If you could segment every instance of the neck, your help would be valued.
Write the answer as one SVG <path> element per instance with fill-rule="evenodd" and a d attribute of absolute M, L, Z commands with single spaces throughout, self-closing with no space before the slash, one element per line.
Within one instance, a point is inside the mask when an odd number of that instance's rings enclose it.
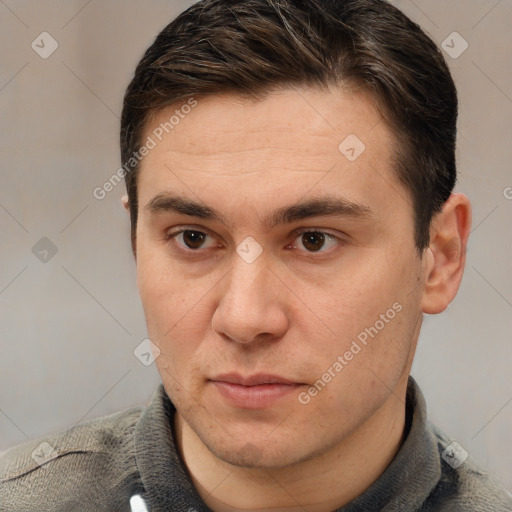
<path fill-rule="evenodd" d="M 374 483 L 390 464 L 403 442 L 405 421 L 405 401 L 407 382 L 406 378 L 379 410 L 340 443 L 324 453 L 306 461 L 284 468 L 267 469 L 235 467 L 217 458 L 201 441 L 177 412 L 175 418 L 175 429 L 178 448 L 187 467 L 195 487 L 207 506 L 215 512 L 255 511 L 280 512 L 302 512 L 306 509 L 310 512 L 329 512 L 345 505 L 361 494 Z"/>

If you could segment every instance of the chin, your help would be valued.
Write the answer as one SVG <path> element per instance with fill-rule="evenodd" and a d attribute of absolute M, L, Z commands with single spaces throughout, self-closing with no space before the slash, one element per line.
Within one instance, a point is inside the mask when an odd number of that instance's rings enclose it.
<path fill-rule="evenodd" d="M 309 444 L 299 432 L 292 432 L 282 431 L 279 436 L 276 432 L 269 436 L 244 435 L 236 436 L 229 435 L 222 429 L 216 432 L 196 431 L 196 433 L 206 448 L 217 458 L 230 465 L 250 469 L 262 469 L 266 470 L 287 468 L 310 460 L 323 454 L 331 448 L 330 444 L 315 445 Z"/>
<path fill-rule="evenodd" d="M 216 457 L 224 462 L 233 466 L 249 469 L 277 469 L 292 466 L 305 460 L 297 457 L 297 453 L 293 453 L 293 449 L 288 450 L 284 449 L 277 450 L 266 446 L 259 446 L 247 441 L 240 449 L 236 446 L 219 448 L 217 447 L 211 448 L 207 446 Z"/>

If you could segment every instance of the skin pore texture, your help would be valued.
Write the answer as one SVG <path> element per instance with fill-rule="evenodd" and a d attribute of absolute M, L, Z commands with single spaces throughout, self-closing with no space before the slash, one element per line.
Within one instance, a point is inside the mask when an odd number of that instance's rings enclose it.
<path fill-rule="evenodd" d="M 207 505 L 214 511 L 254 510 L 328 512 L 344 505 L 366 490 L 386 469 L 403 441 L 406 387 L 424 313 L 442 312 L 456 295 L 462 276 L 471 219 L 470 203 L 462 194 L 453 194 L 431 224 L 431 245 L 420 255 L 414 243 L 414 215 L 411 197 L 392 170 L 394 137 L 368 94 L 333 87 L 325 90 L 304 87 L 276 90 L 260 101 L 229 94 L 195 98 L 198 104 L 144 157 L 138 179 L 139 208 L 135 247 L 138 284 L 150 338 L 161 352 L 155 361 L 165 389 L 178 411 L 175 420 L 177 444 L 194 484 Z M 356 135 L 366 146 L 361 155 L 351 162 L 338 148 L 349 135 Z M 173 113 L 175 105 L 150 118 L 143 140 Z M 309 203 L 308 208 L 293 208 L 285 215 L 275 214 L 299 203 Z M 252 261 L 242 256 L 255 253 L 257 248 L 262 252 Z"/>

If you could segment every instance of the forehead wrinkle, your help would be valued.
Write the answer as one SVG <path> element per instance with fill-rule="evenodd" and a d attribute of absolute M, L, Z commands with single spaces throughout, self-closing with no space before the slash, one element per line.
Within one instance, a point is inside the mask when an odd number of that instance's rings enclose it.
<path fill-rule="evenodd" d="M 180 172 L 194 174 L 199 174 L 207 176 L 218 177 L 216 176 L 223 177 L 227 176 L 235 178 L 242 178 L 246 176 L 251 175 L 271 173 L 281 173 L 282 169 L 279 168 L 275 169 L 263 169 L 251 171 L 244 171 L 222 172 L 214 172 L 205 170 L 180 167 Z M 301 174 L 327 174 L 330 172 L 325 170 L 315 169 L 299 169 L 295 170 L 291 170 L 290 172 Z"/>

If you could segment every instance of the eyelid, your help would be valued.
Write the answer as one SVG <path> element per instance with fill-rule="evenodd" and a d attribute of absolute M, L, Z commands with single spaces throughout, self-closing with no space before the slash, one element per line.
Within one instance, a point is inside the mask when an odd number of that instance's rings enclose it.
<path fill-rule="evenodd" d="M 222 238 L 218 235 L 214 235 L 206 228 L 202 226 L 190 226 L 187 225 L 178 227 L 175 231 L 172 231 L 173 227 L 165 232 L 165 237 L 168 238 L 174 237 L 186 231 L 195 231 L 203 233 L 213 238 Z M 344 239 L 338 234 L 334 234 L 324 228 L 310 227 L 305 227 L 303 228 L 298 228 L 293 231 L 290 236 L 295 238 L 305 233 L 322 233 L 339 240 Z"/>
<path fill-rule="evenodd" d="M 296 228 L 290 235 L 291 239 L 291 243 L 287 244 L 286 248 L 290 247 L 301 234 L 308 233 L 320 233 L 326 235 L 330 240 L 334 239 L 340 247 L 346 242 L 345 238 L 339 234 L 334 234 L 330 231 L 324 228 L 310 227 Z M 175 238 L 186 231 L 194 231 L 202 233 L 215 240 L 220 237 L 217 235 L 213 235 L 208 229 L 203 226 L 183 225 L 175 228 L 171 228 L 165 232 L 165 240 L 168 241 Z M 176 244 L 178 251 L 188 254 L 198 254 L 211 248 L 202 249 L 204 248 L 194 249 L 184 247 L 179 244 Z M 312 252 L 306 251 L 301 251 L 311 255 L 329 253 L 336 250 L 336 248 L 325 251 Z"/>
<path fill-rule="evenodd" d="M 173 250 L 180 254 L 191 258 L 196 257 L 200 257 L 204 255 L 204 253 L 219 247 L 218 243 L 211 247 L 195 249 L 188 248 L 175 240 L 179 235 L 187 231 L 193 231 L 205 234 L 213 240 L 216 240 L 217 237 L 213 236 L 208 230 L 202 227 L 185 226 L 181 226 L 173 230 L 172 228 L 166 231 L 164 237 L 166 243 L 173 245 Z"/>
<path fill-rule="evenodd" d="M 320 233 L 328 235 L 334 238 L 340 239 L 342 238 L 339 234 L 335 234 L 330 231 L 331 230 L 327 230 L 324 228 L 310 227 L 306 227 L 304 228 L 299 228 L 295 230 L 292 232 L 292 236 L 298 236 L 305 233 Z"/>
<path fill-rule="evenodd" d="M 304 228 L 298 228 L 292 232 L 293 239 L 292 244 L 300 236 L 305 233 L 319 233 L 325 235 L 330 239 L 334 239 L 338 245 L 338 247 L 329 250 L 323 251 L 301 251 L 307 253 L 309 257 L 317 255 L 328 254 L 338 249 L 346 243 L 346 239 L 338 234 L 334 234 L 324 228 L 308 227 Z"/>
<path fill-rule="evenodd" d="M 213 235 L 208 229 L 203 226 L 186 225 L 182 225 L 177 227 L 166 230 L 164 235 L 166 239 L 170 239 L 175 237 L 184 232 L 188 231 L 192 231 L 202 233 L 207 235 L 212 238 L 218 239 L 221 238 L 219 235 Z"/>

